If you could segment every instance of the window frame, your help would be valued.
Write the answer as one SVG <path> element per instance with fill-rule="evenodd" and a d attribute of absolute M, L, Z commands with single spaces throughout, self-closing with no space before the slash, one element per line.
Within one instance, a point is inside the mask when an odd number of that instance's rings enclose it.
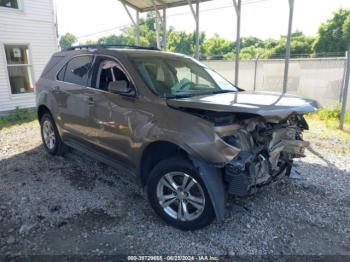
<path fill-rule="evenodd" d="M 3 55 L 3 59 L 5 67 L 5 72 L 7 75 L 7 81 L 8 87 L 9 97 L 12 98 L 27 96 L 35 96 L 35 86 L 36 80 L 33 67 L 33 62 L 32 58 L 31 45 L 30 43 L 17 42 L 17 43 L 13 42 L 9 43 L 5 43 L 0 41 L 0 46 L 2 46 Z M 15 67 L 18 66 L 25 66 L 29 68 L 29 76 L 31 79 L 33 92 L 18 93 L 16 94 L 12 93 L 12 89 L 9 75 L 9 71 L 8 68 L 11 67 Z M 8 64 L 7 58 L 6 55 L 6 46 L 26 46 L 28 50 L 28 63 L 30 64 Z"/>
<path fill-rule="evenodd" d="M 98 66 L 98 68 L 95 67 L 97 67 L 96 62 L 97 58 L 104 58 L 105 60 L 109 60 L 115 62 L 119 70 L 121 70 L 125 75 L 130 83 L 131 83 L 137 97 L 138 92 L 133 79 L 125 68 L 119 60 L 114 57 L 106 55 L 98 54 L 100 55 L 95 55 L 95 58 L 93 62 L 92 71 L 90 72 L 95 72 L 95 70 L 99 70 L 100 63 Z M 92 83 L 93 79 L 91 77 L 90 81 L 90 85 L 89 88 L 91 88 L 95 90 L 104 91 L 102 92 L 112 93 L 98 88 L 92 87 Z M 97 78 L 94 80 L 97 81 Z"/>
<path fill-rule="evenodd" d="M 22 0 L 16 0 L 17 2 L 18 8 L 14 8 L 10 7 L 0 6 L 0 11 L 15 12 L 21 12 L 23 11 L 23 7 Z"/>
<path fill-rule="evenodd" d="M 135 96 L 132 98 L 137 98 L 138 96 L 138 90 L 135 84 L 134 80 L 131 76 L 128 71 L 125 67 L 120 61 L 120 60 L 113 56 L 102 54 L 91 54 L 85 53 L 87 54 L 78 54 L 69 58 L 59 69 L 55 75 L 55 81 L 56 81 L 73 85 L 77 85 L 76 84 L 59 80 L 58 76 L 62 69 L 66 67 L 71 60 L 77 57 L 82 56 L 93 56 L 92 65 L 89 73 L 88 80 L 86 88 L 110 94 L 112 94 L 113 93 L 96 88 L 92 87 L 92 78 L 91 71 L 92 73 L 94 69 L 95 70 L 96 61 L 97 57 L 101 57 L 109 59 L 115 61 L 118 65 L 120 70 L 124 71 L 123 72 L 127 77 L 130 82 L 131 82 L 135 92 Z"/>
<path fill-rule="evenodd" d="M 78 57 L 85 56 L 92 56 L 93 58 L 91 63 L 91 67 L 88 72 L 88 77 L 87 81 L 86 86 L 84 86 L 88 88 L 90 83 L 90 73 L 93 67 L 96 57 L 94 54 L 79 54 L 69 58 L 66 62 L 64 62 L 63 66 L 61 66 L 55 75 L 55 81 L 57 81 L 63 83 L 79 86 L 83 86 L 78 84 L 77 84 L 65 81 L 64 80 L 65 77 L 68 64 L 74 59 Z M 58 76 L 59 74 L 65 67 L 65 71 L 64 75 L 63 80 L 59 80 Z"/>

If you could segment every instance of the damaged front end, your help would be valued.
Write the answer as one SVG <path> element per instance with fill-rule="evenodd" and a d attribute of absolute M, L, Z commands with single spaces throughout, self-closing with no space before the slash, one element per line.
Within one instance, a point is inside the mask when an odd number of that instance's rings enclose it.
<path fill-rule="evenodd" d="M 303 131 L 309 128 L 303 116 L 299 114 L 292 114 L 287 119 L 277 123 L 269 123 L 264 118 L 258 117 L 246 119 L 235 123 L 232 134 L 228 134 L 228 127 L 223 128 L 217 127 L 217 132 L 227 144 L 240 149 L 240 153 L 223 168 L 224 172 L 224 179 L 227 185 L 227 189 L 228 193 L 236 196 L 244 196 L 256 193 L 258 187 L 268 184 L 282 176 L 289 175 L 294 158 L 304 157 L 305 148 L 309 146 L 308 142 L 303 141 L 302 136 Z"/>

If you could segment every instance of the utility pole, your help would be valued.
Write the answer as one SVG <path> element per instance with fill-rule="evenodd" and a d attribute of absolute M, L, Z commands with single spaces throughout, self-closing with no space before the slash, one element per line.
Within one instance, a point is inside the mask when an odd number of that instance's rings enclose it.
<path fill-rule="evenodd" d="M 288 31 L 286 48 L 285 65 L 284 75 L 283 86 L 283 93 L 286 93 L 287 91 L 288 85 L 289 65 L 290 56 L 291 50 L 290 52 L 291 47 L 292 29 L 293 20 L 294 8 L 294 0 L 289 0 L 289 16 Z"/>
<path fill-rule="evenodd" d="M 347 63 L 345 77 L 343 92 L 342 107 L 340 119 L 340 129 L 343 130 L 344 130 L 344 125 L 346 113 L 347 104 L 348 92 L 349 87 L 350 69 L 350 44 L 349 47 L 347 58 Z"/>
<path fill-rule="evenodd" d="M 239 82 L 239 74 L 240 56 L 240 39 L 241 21 L 241 11 L 242 5 L 241 0 L 233 0 L 233 3 L 235 8 L 237 20 L 237 24 L 236 41 L 236 46 L 235 65 L 235 86 L 238 86 Z"/>

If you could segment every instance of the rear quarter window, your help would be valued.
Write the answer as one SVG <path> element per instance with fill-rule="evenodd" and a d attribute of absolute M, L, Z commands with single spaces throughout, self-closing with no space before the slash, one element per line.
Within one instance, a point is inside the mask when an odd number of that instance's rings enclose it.
<path fill-rule="evenodd" d="M 65 65 L 59 72 L 57 75 L 57 80 L 62 81 L 64 81 L 65 72 L 67 67 L 67 65 Z"/>
<path fill-rule="evenodd" d="M 52 56 L 51 58 L 44 69 L 41 76 L 42 78 L 46 78 L 49 72 L 64 59 L 64 56 Z"/>
<path fill-rule="evenodd" d="M 64 78 L 64 82 L 67 82 L 83 86 L 87 85 L 88 78 L 88 74 L 91 68 L 93 59 L 93 56 L 78 56 L 69 61 L 65 68 Z"/>

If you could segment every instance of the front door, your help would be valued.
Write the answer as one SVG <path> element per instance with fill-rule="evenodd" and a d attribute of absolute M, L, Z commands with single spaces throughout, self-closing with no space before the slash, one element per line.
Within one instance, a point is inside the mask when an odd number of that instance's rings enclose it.
<path fill-rule="evenodd" d="M 116 94 L 109 91 L 109 83 L 117 81 L 126 81 L 129 86 L 133 88 L 130 80 L 126 75 L 120 64 L 112 58 L 101 56 L 97 56 L 93 68 L 91 85 L 94 90 L 94 105 L 92 111 L 92 117 L 94 120 L 93 128 L 97 128 L 95 133 L 98 134 L 98 145 L 117 156 L 124 162 L 130 163 L 132 143 L 132 120 L 135 113 L 135 105 L 137 102 L 137 98 L 120 94 Z"/>

